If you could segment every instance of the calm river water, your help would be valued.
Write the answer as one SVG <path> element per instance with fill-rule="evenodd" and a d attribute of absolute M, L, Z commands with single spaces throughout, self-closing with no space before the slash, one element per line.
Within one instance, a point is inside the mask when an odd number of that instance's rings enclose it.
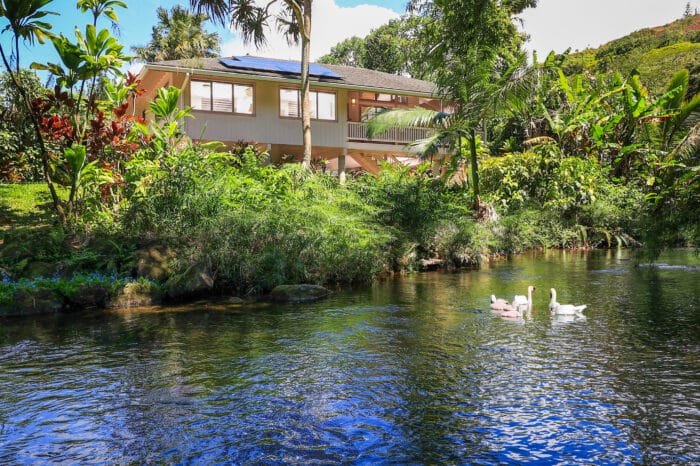
<path fill-rule="evenodd" d="M 700 259 L 691 251 L 675 251 L 659 259 L 665 266 L 636 268 L 625 252 L 557 253 L 520 257 L 472 272 L 415 274 L 351 291 L 337 291 L 331 299 L 311 305 L 197 306 L 181 309 L 0 320 L 0 464 L 53 463 L 262 463 L 527 464 L 700 464 Z M 524 293 L 528 283 L 537 286 L 531 317 L 513 322 L 492 314 L 488 307 L 490 293 L 509 298 Z M 547 309 L 549 287 L 557 288 L 560 303 L 588 303 L 585 320 L 553 321 Z"/>

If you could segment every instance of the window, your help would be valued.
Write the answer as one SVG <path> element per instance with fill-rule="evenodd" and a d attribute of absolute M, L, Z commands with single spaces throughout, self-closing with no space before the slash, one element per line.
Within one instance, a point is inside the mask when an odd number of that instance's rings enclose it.
<path fill-rule="evenodd" d="M 253 87 L 248 85 L 240 85 L 236 84 L 234 87 L 234 113 L 253 114 L 254 110 Z"/>
<path fill-rule="evenodd" d="M 214 82 L 212 85 L 212 91 L 213 101 L 212 110 L 219 112 L 233 112 L 233 102 L 232 85 L 227 83 L 220 83 Z"/>
<path fill-rule="evenodd" d="M 284 89 L 280 89 L 280 116 L 287 117 L 300 117 L 300 112 L 299 91 L 293 90 Z"/>
<path fill-rule="evenodd" d="M 253 86 L 249 85 L 215 82 L 192 81 L 190 87 L 191 99 L 191 107 L 196 110 L 245 114 L 252 115 L 254 111 Z"/>
<path fill-rule="evenodd" d="M 191 107 L 196 110 L 210 110 L 211 104 L 211 83 L 193 81 L 191 84 Z"/>
<path fill-rule="evenodd" d="M 323 120 L 336 120 L 336 98 L 335 94 L 327 93 L 317 93 L 317 118 Z"/>
<path fill-rule="evenodd" d="M 400 103 L 404 104 L 408 102 L 408 97 L 394 94 L 380 93 L 365 92 L 361 92 L 360 97 L 363 100 L 370 100 L 380 102 L 393 102 Z"/>
<path fill-rule="evenodd" d="M 386 110 L 386 107 L 371 107 L 361 106 L 361 121 L 366 122 L 378 114 Z"/>
<path fill-rule="evenodd" d="M 310 96 L 311 118 L 322 120 L 336 120 L 336 93 L 331 93 L 314 91 L 310 91 Z M 299 118 L 301 114 L 300 90 L 280 89 L 280 116 Z"/>

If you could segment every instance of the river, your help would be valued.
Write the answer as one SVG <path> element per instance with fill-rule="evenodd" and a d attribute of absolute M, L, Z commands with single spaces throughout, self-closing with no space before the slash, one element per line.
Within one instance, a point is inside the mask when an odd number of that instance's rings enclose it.
<path fill-rule="evenodd" d="M 137 310 L 0 320 L 0 464 L 50 463 L 327 464 L 345 463 L 448 464 L 679 464 L 700 463 L 700 260 L 692 250 L 679 250 L 662 256 L 657 267 L 636 267 L 626 251 L 561 252 L 522 256 L 474 271 L 412 274 L 358 289 L 336 291 L 330 299 L 310 305 L 240 305 L 202 304 L 182 308 Z M 528 284 L 536 285 L 532 314 L 517 320 L 507 320 L 489 311 L 489 294 L 510 298 L 525 293 Z M 552 285 L 562 303 L 587 304 L 583 319 L 551 318 L 547 305 Z"/>

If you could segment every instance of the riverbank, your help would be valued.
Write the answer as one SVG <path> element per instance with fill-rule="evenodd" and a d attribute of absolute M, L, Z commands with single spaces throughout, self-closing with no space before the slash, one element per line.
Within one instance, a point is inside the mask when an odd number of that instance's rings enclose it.
<path fill-rule="evenodd" d="M 161 301 L 176 302 L 215 296 L 263 297 L 278 285 L 306 284 L 336 286 L 370 283 L 381 276 L 432 268 L 453 270 L 465 267 L 477 267 L 486 260 L 534 250 L 632 246 L 638 244 L 644 233 L 643 197 L 637 189 L 608 181 L 596 163 L 565 158 L 546 165 L 548 179 L 558 189 L 545 191 L 526 177 L 519 181 L 520 192 L 503 185 L 500 180 L 514 176 L 516 166 L 538 163 L 540 155 L 491 159 L 482 165 L 483 208 L 474 213 L 470 188 L 430 174 L 429 164 L 417 169 L 386 166 L 379 176 L 357 176 L 344 185 L 328 174 L 308 171 L 297 165 L 269 166 L 250 148 L 238 155 L 209 153 L 195 146 L 166 155 L 162 165 L 152 166 L 138 159 L 129 168 L 137 171 L 122 200 L 107 210 L 104 205 L 86 204 L 72 224 L 60 225 L 52 214 L 48 193 L 42 185 L 0 185 L 0 275 L 6 284 L 5 303 L 35 300 L 28 291 L 36 279 L 70 288 L 73 277 L 108 276 L 121 283 L 142 281 L 160 292 Z M 58 308 L 75 308 L 74 291 L 65 292 L 50 283 L 48 290 L 62 300 Z M 105 306 L 117 291 L 112 289 L 95 303 L 95 307 Z M 585 174 L 590 185 L 581 191 L 581 178 Z"/>

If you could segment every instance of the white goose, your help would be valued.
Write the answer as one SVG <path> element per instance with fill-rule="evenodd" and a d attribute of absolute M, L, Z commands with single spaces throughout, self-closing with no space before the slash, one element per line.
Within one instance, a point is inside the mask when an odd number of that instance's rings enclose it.
<path fill-rule="evenodd" d="M 527 296 L 521 295 L 516 295 L 513 300 L 512 304 L 519 310 L 522 308 L 526 310 L 532 308 L 532 293 L 536 290 L 536 286 L 528 286 L 527 291 Z"/>
<path fill-rule="evenodd" d="M 550 290 L 550 299 L 549 308 L 552 313 L 558 315 L 582 315 L 582 311 L 586 309 L 587 305 L 583 305 L 561 304 L 556 301 L 556 291 L 553 287 Z"/>

